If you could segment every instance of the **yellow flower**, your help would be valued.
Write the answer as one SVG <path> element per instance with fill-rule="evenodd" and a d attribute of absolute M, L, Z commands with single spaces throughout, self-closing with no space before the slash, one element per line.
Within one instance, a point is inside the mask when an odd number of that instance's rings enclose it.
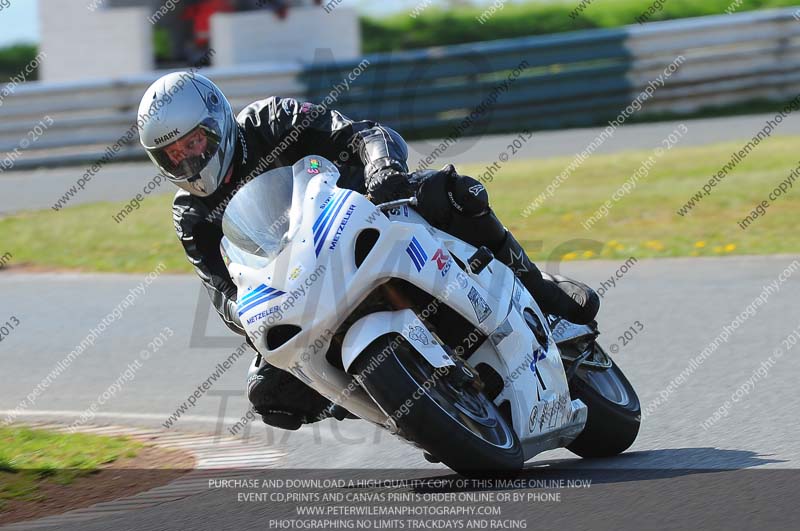
<path fill-rule="evenodd" d="M 577 253 L 573 252 L 571 252 L 562 256 L 562 260 L 567 261 L 573 260 L 577 258 L 578 257 Z"/>
<path fill-rule="evenodd" d="M 646 242 L 645 241 L 645 246 L 656 251 L 660 251 L 664 250 L 664 246 L 660 241 L 656 240 L 651 240 Z"/>
<path fill-rule="evenodd" d="M 593 251 L 589 250 L 588 250 L 583 253 L 583 258 L 591 258 L 596 255 L 595 254 Z"/>
<path fill-rule="evenodd" d="M 698 241 L 693 245 L 697 248 L 703 248 L 706 246 L 706 242 L 704 241 Z"/>
<path fill-rule="evenodd" d="M 615 247 L 620 244 L 619 243 L 617 240 L 611 240 L 606 244 L 610 247 Z"/>
<path fill-rule="evenodd" d="M 727 252 L 731 252 L 735 250 L 736 249 L 736 245 L 734 244 L 727 244 L 726 246 L 725 244 L 724 250 Z"/>

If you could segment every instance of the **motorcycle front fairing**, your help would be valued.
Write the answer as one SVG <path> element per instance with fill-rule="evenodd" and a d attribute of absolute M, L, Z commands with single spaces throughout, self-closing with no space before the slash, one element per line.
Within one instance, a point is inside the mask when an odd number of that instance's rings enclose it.
<path fill-rule="evenodd" d="M 325 357 L 334 333 L 361 301 L 379 285 L 394 275 L 392 270 L 379 267 L 379 257 L 386 257 L 392 246 L 391 223 L 371 202 L 358 193 L 335 187 L 339 171 L 322 157 L 305 157 L 289 171 L 282 169 L 266 173 L 242 187 L 228 204 L 223 221 L 224 238 L 222 248 L 230 274 L 238 289 L 238 309 L 244 328 L 255 346 L 270 364 L 289 371 L 319 392 L 362 418 L 382 424 L 388 419 L 353 380 L 352 376 L 330 364 Z M 356 236 L 365 229 L 379 230 L 383 235 L 359 268 L 355 263 Z M 454 364 L 439 344 L 430 343 L 427 347 L 411 342 L 434 367 Z M 383 330 L 403 333 L 410 340 L 423 337 L 412 333 L 409 312 L 399 312 Z M 280 343 L 271 340 L 270 333 L 276 330 L 297 332 Z"/>
<path fill-rule="evenodd" d="M 325 357 L 334 332 L 375 288 L 391 278 L 402 278 L 442 301 L 493 340 L 485 342 L 469 361 L 473 366 L 482 359 L 508 382 L 496 403 L 510 401 L 514 428 L 526 448 L 526 458 L 571 434 L 585 417 L 585 407 L 578 401 L 570 401 L 566 380 L 555 343 L 540 346 L 521 314 L 524 307 L 541 315 L 535 303 L 507 267 L 495 260 L 478 275 L 461 269 L 452 254 L 465 264 L 475 248 L 431 227 L 412 209 L 403 209 L 390 220 L 362 195 L 335 186 L 339 174 L 334 165 L 320 157 L 305 157 L 289 171 L 264 174 L 242 188 L 228 205 L 223 223 L 226 238 L 222 241 L 231 275 L 238 288 L 239 312 L 248 335 L 269 363 L 289 371 L 316 390 L 362 418 L 385 425 L 387 417 L 347 374 L 329 363 Z M 371 340 L 389 331 L 402 333 L 414 349 L 435 367 L 454 364 L 452 359 L 411 311 L 367 315 L 349 328 L 341 348 L 345 371 Z M 357 265 L 356 258 L 359 236 L 369 229 L 378 233 L 364 259 Z"/>

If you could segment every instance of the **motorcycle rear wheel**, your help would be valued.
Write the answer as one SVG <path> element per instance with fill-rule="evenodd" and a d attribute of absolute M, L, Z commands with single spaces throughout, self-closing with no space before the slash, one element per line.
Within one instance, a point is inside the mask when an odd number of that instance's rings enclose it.
<path fill-rule="evenodd" d="M 493 403 L 480 391 L 469 385 L 457 387 L 451 378 L 444 376 L 429 364 L 398 334 L 388 334 L 377 339 L 365 349 L 351 368 L 351 372 L 357 374 L 363 387 L 388 415 L 393 417 L 403 436 L 417 445 L 455 471 L 466 476 L 478 476 L 505 475 L 520 470 L 524 462 L 522 447 L 514 431 Z"/>

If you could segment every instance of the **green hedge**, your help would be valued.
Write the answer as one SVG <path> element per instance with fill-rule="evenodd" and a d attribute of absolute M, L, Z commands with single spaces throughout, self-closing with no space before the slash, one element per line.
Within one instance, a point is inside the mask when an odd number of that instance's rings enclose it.
<path fill-rule="evenodd" d="M 37 56 L 37 45 L 21 44 L 0 49 L 0 82 L 8 82 L 11 77 L 15 76 L 24 71 L 25 67 Z M 27 80 L 32 80 L 37 79 L 37 73 L 27 76 Z"/>
<path fill-rule="evenodd" d="M 565 0 L 558 3 L 543 3 L 507 4 L 482 24 L 477 20 L 488 6 L 447 11 L 432 7 L 425 9 L 416 17 L 403 13 L 380 19 L 362 18 L 361 23 L 365 52 L 390 51 L 563 32 L 583 29 L 616 27 L 637 23 L 637 18 L 658 2 L 662 8 L 654 12 L 647 21 L 675 19 L 724 13 L 737 0 L 584 0 L 584 10 L 576 12 L 581 0 Z M 800 6 L 800 0 L 741 0 L 734 12 L 741 12 L 774 7 Z"/>

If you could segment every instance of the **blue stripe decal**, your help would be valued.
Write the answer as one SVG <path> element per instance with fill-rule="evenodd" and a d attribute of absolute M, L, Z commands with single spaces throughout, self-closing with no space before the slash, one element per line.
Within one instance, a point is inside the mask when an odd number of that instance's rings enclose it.
<path fill-rule="evenodd" d="M 420 243 L 414 238 L 414 241 L 418 247 L 420 252 L 421 253 L 423 258 L 423 262 L 425 262 L 428 258 L 428 257 Z"/>
<path fill-rule="evenodd" d="M 407 247 L 407 252 L 412 256 L 412 260 L 417 264 L 419 269 L 419 264 L 423 262 L 423 261 L 418 251 L 413 245 L 409 245 L 408 249 Z"/>
<path fill-rule="evenodd" d="M 418 242 L 413 238 L 408 248 L 414 253 L 417 258 L 419 263 L 424 263 L 427 257 L 426 258 L 424 251 L 419 247 Z"/>
<path fill-rule="evenodd" d="M 414 242 L 422 255 L 423 260 L 427 260 L 429 255 L 425 254 L 425 249 L 422 248 L 422 244 L 415 238 L 411 238 Z"/>
<path fill-rule="evenodd" d="M 417 260 L 419 260 L 417 258 L 412 251 L 410 247 L 409 246 L 406 250 L 407 254 L 411 257 L 412 262 L 419 273 L 421 270 L 421 268 Z"/>
<path fill-rule="evenodd" d="M 239 303 L 243 305 L 249 304 L 256 300 L 259 300 L 267 296 L 268 296 L 277 291 L 273 288 L 269 288 L 261 293 L 249 299 L 245 300 L 244 299 Z"/>
<path fill-rule="evenodd" d="M 274 288 L 270 288 L 266 285 L 262 284 L 242 297 L 239 302 L 242 303 L 246 302 L 260 295 L 270 292 Z"/>
<path fill-rule="evenodd" d="M 412 237 L 412 245 L 414 245 L 420 256 L 423 263 L 428 259 L 427 255 L 421 245 L 415 237 Z"/>
<path fill-rule="evenodd" d="M 331 215 L 344 194 L 341 192 L 337 192 L 330 201 L 315 224 L 314 231 L 314 235 L 316 236 L 325 229 L 325 225 L 327 225 L 331 218 Z"/>
<path fill-rule="evenodd" d="M 253 308 L 285 294 L 285 292 L 279 291 L 276 290 L 265 296 L 257 300 L 246 303 L 244 307 L 239 309 L 238 312 L 239 316 L 243 315 L 246 312 Z"/>
<path fill-rule="evenodd" d="M 319 237 L 323 230 L 325 230 L 325 226 L 331 218 L 331 215 L 338 202 L 341 201 L 342 197 L 341 195 L 336 195 L 331 201 L 328 205 L 330 208 L 325 207 L 325 212 L 321 213 L 319 221 L 323 223 L 317 227 L 314 231 L 314 245 L 319 241 Z"/>
<path fill-rule="evenodd" d="M 343 190 L 334 196 L 326 207 L 325 210 L 317 221 L 322 223 L 314 229 L 314 241 L 316 243 L 325 226 L 329 223 L 333 216 L 333 213 L 335 209 L 344 199 L 346 195 Z"/>
<path fill-rule="evenodd" d="M 424 266 L 428 257 L 423 248 L 416 238 L 414 236 L 406 249 L 407 254 L 410 256 L 418 272 L 420 272 Z"/>
<path fill-rule="evenodd" d="M 347 202 L 347 198 L 354 192 L 349 191 L 344 194 L 335 211 L 331 218 L 317 244 L 315 251 L 317 256 L 319 256 L 323 245 L 330 231 L 335 224 L 335 222 L 340 212 L 344 206 Z"/>
<path fill-rule="evenodd" d="M 419 264 L 419 258 L 414 249 L 412 244 L 409 244 L 409 245 L 406 249 L 407 254 L 410 256 L 413 263 L 419 272 L 420 269 Z"/>
<path fill-rule="evenodd" d="M 347 200 L 353 192 L 351 191 L 346 191 L 343 195 L 340 201 L 337 202 L 336 208 L 333 214 L 330 218 L 322 235 L 320 239 L 322 242 L 326 239 L 331 229 L 335 224 L 336 219 L 344 206 L 347 202 Z"/>
<path fill-rule="evenodd" d="M 328 200 L 328 203 L 323 210 L 315 222 L 313 226 L 313 231 L 316 232 L 316 230 L 322 221 L 322 219 L 330 209 L 334 201 L 335 194 L 331 194 Z"/>

